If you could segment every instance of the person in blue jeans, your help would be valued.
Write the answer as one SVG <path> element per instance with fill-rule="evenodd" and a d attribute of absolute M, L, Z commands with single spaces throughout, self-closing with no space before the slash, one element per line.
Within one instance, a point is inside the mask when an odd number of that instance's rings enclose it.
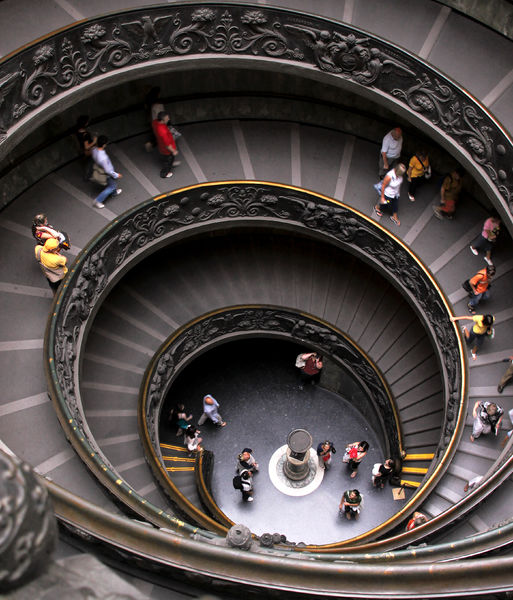
<path fill-rule="evenodd" d="M 469 300 L 468 307 L 470 314 L 475 314 L 475 309 L 481 300 L 488 300 L 490 293 L 489 288 L 491 287 L 491 283 L 496 271 L 494 266 L 488 266 L 486 268 L 481 270 L 473 277 L 469 281 L 472 291 L 472 295 Z"/>
<path fill-rule="evenodd" d="M 103 135 L 98 137 L 97 146 L 92 149 L 92 156 L 95 163 L 104 170 L 107 176 L 107 185 L 99 195 L 95 199 L 93 203 L 93 207 L 100 209 L 104 208 L 104 202 L 111 196 L 119 195 L 122 191 L 120 188 L 117 188 L 117 179 L 122 178 L 121 174 L 115 171 L 111 161 L 105 150 L 108 140 L 107 136 Z"/>

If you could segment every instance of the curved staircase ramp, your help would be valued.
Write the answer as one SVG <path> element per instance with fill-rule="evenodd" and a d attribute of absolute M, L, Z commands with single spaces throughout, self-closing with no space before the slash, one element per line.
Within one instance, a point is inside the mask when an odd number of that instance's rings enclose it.
<path fill-rule="evenodd" d="M 74 380 L 75 356 L 81 359 L 82 331 L 88 332 L 91 316 L 96 314 L 96 303 L 103 298 L 107 281 L 127 270 L 127 260 L 138 262 L 146 254 L 162 246 L 169 235 L 181 237 L 184 229 L 196 234 L 199 225 L 203 230 L 245 224 L 258 224 L 260 219 L 275 219 L 275 228 L 283 222 L 306 233 L 316 229 L 332 243 L 336 238 L 353 252 L 360 253 L 385 271 L 389 269 L 395 275 L 394 283 L 407 289 L 419 312 L 425 311 L 424 318 L 432 327 L 433 340 L 444 350 L 447 383 L 453 390 L 450 402 L 452 416 L 445 417 L 449 432 L 459 430 L 461 406 L 458 401 L 459 359 L 452 349 L 457 343 L 453 330 L 448 325 L 445 300 L 437 295 L 429 275 L 423 272 L 418 260 L 391 238 L 386 240 L 381 229 L 372 227 L 369 221 L 341 206 L 328 202 L 320 196 L 315 197 L 298 189 L 260 183 L 225 183 L 188 188 L 140 205 L 109 226 L 90 243 L 88 254 L 83 254 L 67 278 L 56 299 L 58 309 L 48 324 L 48 378 L 58 395 L 59 417 L 80 453 L 112 493 L 122 498 L 132 509 L 145 514 L 155 523 L 160 523 L 160 514 L 146 499 L 142 503 L 140 493 L 114 470 L 89 431 L 89 426 L 83 415 L 80 397 L 70 384 Z M 455 448 L 455 439 L 446 436 L 443 458 L 431 472 L 428 480 L 430 489 L 440 476 Z M 411 502 L 395 517 L 405 516 Z M 71 292 L 65 288 L 72 283 L 78 287 Z M 390 529 L 394 521 L 388 520 L 383 526 Z M 168 523 L 169 514 L 164 514 L 164 523 Z M 183 524 L 174 520 L 179 529 Z M 62 383 L 55 387 L 59 377 Z M 416 274 L 413 286 L 412 273 Z"/>
<path fill-rule="evenodd" d="M 232 305 L 259 304 L 282 306 L 306 312 L 332 324 L 348 334 L 378 364 L 399 402 L 402 423 L 407 419 L 403 442 L 408 452 L 434 453 L 438 444 L 443 413 L 440 376 L 430 343 L 415 314 L 390 284 L 359 261 L 344 253 L 308 240 L 275 234 L 245 233 L 192 241 L 161 252 L 154 260 L 148 259 L 125 278 L 109 295 L 96 317 L 88 338 L 82 370 L 82 391 L 84 410 L 94 437 L 99 440 L 126 435 L 135 428 L 138 392 L 142 381 L 141 365 L 148 363 L 148 350 L 156 351 L 162 342 L 177 329 L 205 313 Z M 111 383 L 117 376 L 103 366 L 114 364 L 113 357 L 129 372 L 133 384 L 129 390 L 121 389 L 116 396 Z M 115 467 L 120 458 L 107 447 L 104 452 Z M 108 391 L 108 409 L 98 410 L 97 405 L 105 403 L 105 396 L 98 391 Z M 199 400 L 195 399 L 195 414 L 199 409 Z"/>
<path fill-rule="evenodd" d="M 27 456 L 28 460 L 50 475 L 59 474 L 62 468 L 70 468 L 62 479 L 80 495 L 94 496 L 96 488 L 63 440 L 61 445 L 45 393 L 39 358 L 42 341 L 34 332 L 42 332 L 49 295 L 31 261 L 23 256 L 15 256 L 19 269 L 15 271 L 4 263 L 1 296 L 8 316 L 21 315 L 16 319 L 17 331 L 13 333 L 8 324 L 3 328 L 6 336 L 2 344 L 2 369 L 17 385 L 4 390 L 2 409 L 2 434 L 12 440 L 18 454 Z M 444 237 L 440 246 L 430 242 L 437 237 L 439 223 L 414 221 L 407 223 L 401 233 L 431 267 L 444 287 L 455 299 L 457 314 L 463 314 L 465 304 L 456 283 L 461 272 L 466 273 L 478 265 L 468 255 L 465 244 L 472 238 L 469 227 L 457 227 L 471 217 L 473 226 L 476 230 L 484 215 L 481 207 L 469 203 L 467 213 L 444 229 Z M 458 60 L 458 52 L 442 52 L 444 36 L 439 38 L 439 52 L 435 44 L 430 59 L 463 82 L 481 99 L 488 90 L 493 89 L 486 97 L 485 104 L 491 105 L 506 125 L 511 124 L 510 103 L 502 101 L 499 90 L 475 77 L 476 72 L 492 74 L 490 70 L 475 68 L 476 60 Z M 6 257 L 13 248 L 27 244 L 26 224 L 41 205 L 34 204 L 33 190 L 13 206 L 9 218 L 2 214 L 0 220 L 4 238 L 1 242 Z M 511 314 L 506 303 L 501 310 L 501 327 L 497 334 L 504 334 L 498 345 L 494 345 L 493 352 L 486 348 L 476 365 L 471 365 L 471 378 L 479 372 L 479 381 L 496 381 L 503 367 L 498 361 L 510 351 Z M 493 308 L 503 299 L 512 297 L 506 293 L 509 287 L 507 279 L 512 267 L 507 259 L 510 243 L 496 255 L 501 277 L 496 286 L 504 292 L 495 294 Z M 452 470 L 458 486 L 473 474 L 482 473 L 489 463 L 483 464 L 477 451 L 469 449 L 467 465 Z M 105 220 L 85 209 L 81 212 L 80 229 L 76 238 L 82 246 Z M 465 45 L 458 42 L 458 25 L 466 19 L 449 11 L 445 20 L 447 34 L 459 51 Z M 47 198 L 58 196 L 62 189 L 51 178 L 41 182 L 39 201 L 44 205 Z M 363 27 L 366 16 L 369 29 L 376 28 L 373 11 L 366 14 L 363 5 L 357 5 L 350 17 Z M 508 52 L 501 52 L 501 43 L 474 44 L 474 52 L 489 64 L 484 48 L 497 50 L 498 56 L 508 56 Z M 431 20 L 421 19 L 426 27 L 446 10 L 432 2 L 423 2 L 419 15 L 429 5 Z M 414 29 L 403 27 L 394 31 L 397 41 L 409 47 L 407 38 Z M 76 192 L 67 229 L 71 232 L 78 223 L 71 213 L 81 207 L 75 201 L 85 199 Z M 69 198 L 62 195 L 62 202 L 47 204 L 47 211 L 70 208 Z M 387 18 L 377 20 L 377 27 L 383 28 L 383 36 L 390 33 L 386 31 L 387 19 L 392 19 L 396 8 L 392 6 Z M 478 32 L 480 40 L 490 35 L 476 23 L 466 23 L 467 28 Z M 503 397 L 495 396 L 506 407 L 511 407 L 511 393 L 505 393 Z M 484 513 L 480 528 L 494 525 L 496 515 L 486 522 Z M 42 448 L 42 437 L 54 442 L 54 448 Z M 27 442 L 32 439 L 34 443 L 16 443 L 22 428 Z M 510 495 L 497 502 L 497 508 L 508 506 Z M 97 502 L 110 504 L 100 491 L 96 496 Z M 64 210 L 58 211 L 65 222 L 69 217 Z M 457 264 L 452 273 L 447 268 L 453 261 Z M 487 396 L 494 396 L 494 386 L 490 386 Z M 47 428 L 48 435 L 39 437 L 42 428 Z M 476 391 L 474 396 L 470 397 L 482 397 L 483 391 Z M 67 184 L 65 176 L 58 183 Z M 34 431 L 33 436 L 27 435 L 26 431 Z M 334 16 L 340 15 L 333 6 Z M 39 24 L 45 20 L 33 19 Z M 88 207 L 89 197 L 83 204 Z M 80 471 L 85 475 L 81 481 Z M 447 61 L 445 66 L 438 61 Z M 492 453 L 497 449 L 493 444 Z"/>
<path fill-rule="evenodd" d="M 451 262 L 451 266 L 453 266 L 452 262 L 456 262 L 461 264 L 460 270 L 466 268 L 468 271 L 468 267 L 465 267 L 465 263 L 468 262 L 466 250 L 466 246 L 461 244 L 459 252 L 454 256 Z M 126 455 L 122 452 L 117 462 L 121 467 L 129 469 L 135 467 L 135 464 L 131 463 L 131 459 L 130 454 Z M 62 198 L 62 202 L 68 202 L 68 208 L 69 204 L 68 198 L 66 194 L 62 193 L 61 188 L 57 187 L 58 186 L 52 185 L 54 183 L 49 181 L 47 185 L 50 185 L 50 188 L 48 188 L 48 192 L 51 188 L 52 193 L 57 199 L 59 196 L 59 192 L 61 192 L 60 197 Z M 25 206 L 25 217 L 23 217 L 23 210 L 19 210 L 19 212 L 16 218 L 21 222 L 25 221 L 29 221 L 31 217 L 34 210 L 33 206 Z M 33 282 L 41 285 L 40 275 L 34 267 L 34 266 L 31 262 L 27 264 L 27 271 L 32 273 Z M 497 286 L 498 287 L 506 283 L 508 271 L 509 271 L 507 263 L 503 271 L 503 275 L 498 279 Z M 53 459 L 58 462 L 60 460 L 66 461 L 71 459 L 72 455 L 71 451 L 68 450 L 66 454 L 62 454 Z M 128 141 L 124 143 L 127 151 L 132 152 L 139 147 L 134 144 L 134 141 Z M 413 240 L 413 244 L 414 249 L 421 253 L 422 247 L 420 243 L 420 236 L 416 235 L 418 236 Z M 360 183 L 358 187 L 361 189 L 361 193 L 357 193 L 358 198 L 364 198 L 367 185 L 364 180 L 364 183 Z M 439 223 L 433 220 L 429 223 L 429 227 L 432 231 L 432 235 L 436 233 L 437 227 L 441 227 Z M 6 297 L 11 300 L 11 307 L 18 298 L 19 294 L 14 294 L 7 292 Z M 478 205 L 476 208 L 479 216 L 474 218 L 476 221 L 481 218 L 481 214 L 483 214 L 482 210 Z M 21 223 L 18 227 L 18 232 L 17 234 L 13 231 L 14 227 L 10 229 L 10 234 L 20 235 L 21 227 Z M 322 143 L 322 140 L 325 134 L 323 130 L 317 132 L 320 138 L 320 143 Z M 62 175 L 57 175 L 57 177 L 63 177 L 66 173 L 66 171 L 72 171 L 71 167 L 66 167 L 68 168 L 64 169 Z M 358 180 L 358 171 L 353 171 L 355 177 L 351 180 L 356 183 Z M 47 291 L 40 287 L 41 291 L 39 295 L 48 296 L 48 292 Z M 70 222 L 67 227 L 69 231 L 71 228 L 73 219 L 71 215 L 69 216 Z M 40 299 L 34 301 L 32 297 L 32 305 L 36 305 L 40 306 Z M 109 373 L 116 379 L 116 373 L 110 368 Z M 459 305 L 463 311 L 464 301 L 462 298 Z M 79 215 L 83 207 L 80 204 L 76 208 L 78 209 Z M 7 211 L 4 211 L 4 215 L 9 212 L 13 212 L 13 209 L 7 209 Z M 445 274 L 445 270 L 444 267 L 438 270 Z M 151 493 L 159 494 L 157 491 L 152 492 L 153 488 L 148 491 Z M 25 195 L 25 199 L 28 200 L 30 195 L 28 193 Z M 308 128 L 309 136 L 312 133 L 311 128 Z M 363 332 L 363 339 L 369 333 Z M 133 373 L 129 373 L 129 379 L 133 377 Z M 152 485 L 152 482 L 148 481 L 145 485 Z M 271 126 L 267 126 L 269 127 L 269 135 L 271 135 Z M 449 224 L 458 226 L 458 222 Z M 501 266 L 499 262 L 499 274 L 501 270 Z M 458 293 L 458 288 L 456 288 L 454 294 Z M 487 469 L 483 466 L 482 473 Z M 365 165 L 362 165 L 362 169 L 366 169 Z M 97 215 L 99 213 L 93 213 L 93 217 Z M 479 473 L 478 468 L 473 471 Z M 137 489 L 142 489 L 145 491 L 143 486 Z M 260 127 L 265 126 L 261 122 Z M 226 124 L 220 124 L 220 126 L 226 126 Z M 373 157 L 370 160 L 373 165 Z M 144 189 L 141 189 L 141 191 L 144 195 Z M 15 236 L 12 241 L 15 242 L 16 238 Z M 24 288 L 20 288 L 20 291 L 24 291 Z M 90 360 L 94 361 L 94 355 Z M 89 357 L 86 357 L 86 363 L 89 359 Z M 31 302 L 31 297 L 29 297 L 28 301 Z M 340 136 L 345 140 L 345 136 Z M 179 299 L 176 299 L 176 302 L 179 302 Z M 41 425 L 38 421 L 38 427 Z M 63 212 L 63 216 L 67 213 Z M 457 252 L 457 250 L 453 250 L 453 252 Z M 456 265 L 456 269 L 458 269 L 458 265 Z M 140 152 L 142 151 L 142 147 L 139 151 Z M 427 249 L 430 251 L 431 253 L 431 249 Z M 446 259 L 447 261 L 446 257 L 441 257 Z M 456 312 L 462 312 L 457 310 Z M 148 352 L 147 354 L 148 358 L 149 356 Z M 129 385 L 124 387 L 130 387 Z M 56 436 L 50 436 L 54 438 Z M 113 443 L 117 441 L 113 440 Z M 139 459 L 133 459 L 138 461 Z M 66 482 L 66 479 L 62 480 Z M 114 366 L 119 366 L 118 364 Z M 53 454 L 58 454 L 57 452 Z M 10 223 L 7 224 L 10 226 Z M 427 226 L 424 228 L 427 229 Z M 186 131 L 186 127 L 184 130 Z M 38 298 L 37 296 L 34 298 Z M 49 458 L 53 458 L 53 456 Z M 454 285 L 454 283 L 451 284 Z M 49 465 L 52 466 L 52 464 Z"/>

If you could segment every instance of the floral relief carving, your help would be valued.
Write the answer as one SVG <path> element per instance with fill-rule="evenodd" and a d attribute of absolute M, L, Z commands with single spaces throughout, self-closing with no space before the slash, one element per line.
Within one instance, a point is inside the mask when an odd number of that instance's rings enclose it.
<path fill-rule="evenodd" d="M 315 17 L 267 7 L 251 8 L 233 5 L 229 6 L 210 4 L 203 6 L 174 5 L 172 10 L 168 7 L 156 6 L 106 16 L 55 34 L 39 45 L 27 48 L 4 62 L 0 78 L 0 144 L 17 120 L 40 107 L 55 96 L 96 76 L 146 61 L 197 54 L 251 55 L 303 63 L 366 87 L 371 87 L 404 103 L 409 109 L 426 117 L 433 127 L 439 128 L 465 150 L 479 167 L 484 169 L 506 202 L 513 202 L 513 174 L 509 166 L 513 159 L 513 144 L 498 124 L 483 108 L 461 89 L 425 64 L 400 49 L 345 25 L 333 23 Z"/>

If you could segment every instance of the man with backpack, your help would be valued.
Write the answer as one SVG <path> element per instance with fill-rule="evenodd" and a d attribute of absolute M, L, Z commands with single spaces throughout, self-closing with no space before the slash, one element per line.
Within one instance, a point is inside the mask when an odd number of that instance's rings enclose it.
<path fill-rule="evenodd" d="M 495 267 L 490 265 L 485 268 L 480 270 L 477 274 L 468 281 L 471 291 L 469 292 L 470 298 L 468 304 L 468 309 L 471 315 L 476 314 L 476 307 L 481 300 L 487 300 L 489 297 L 489 290 L 491 286 L 491 281 L 496 271 Z"/>

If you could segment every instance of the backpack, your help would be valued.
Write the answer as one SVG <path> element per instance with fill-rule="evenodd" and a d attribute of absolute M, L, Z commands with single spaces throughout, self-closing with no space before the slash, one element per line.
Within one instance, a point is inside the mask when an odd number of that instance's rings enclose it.
<path fill-rule="evenodd" d="M 242 490 L 242 479 L 240 475 L 237 475 L 233 477 L 233 481 L 232 482 L 234 489 Z"/>

